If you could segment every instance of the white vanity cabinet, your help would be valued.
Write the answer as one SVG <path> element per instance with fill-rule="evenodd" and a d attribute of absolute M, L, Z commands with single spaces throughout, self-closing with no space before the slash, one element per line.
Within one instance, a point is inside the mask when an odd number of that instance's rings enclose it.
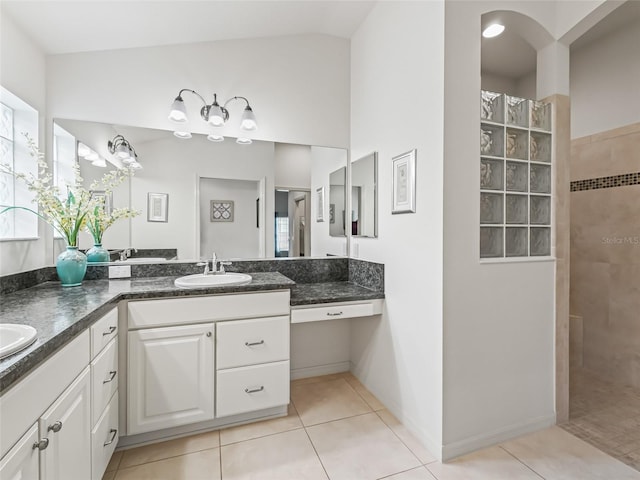
<path fill-rule="evenodd" d="M 128 344 L 127 399 L 127 435 L 134 435 L 193 424 L 222 425 L 221 417 L 287 405 L 289 401 L 289 289 L 264 292 L 248 292 L 195 297 L 132 301 L 127 304 Z"/>
<path fill-rule="evenodd" d="M 90 426 L 91 414 L 89 354 L 90 350 L 89 334 L 86 330 L 20 382 L 0 397 L 0 449 L 3 455 L 0 465 L 0 479 L 56 480 L 85 480 L 91 476 Z"/>
<path fill-rule="evenodd" d="M 114 308 L 89 328 L 81 333 L 0 397 L 0 480 L 74 480 L 101 479 L 117 442 L 117 345 L 117 309 Z"/>
<path fill-rule="evenodd" d="M 135 434 L 214 419 L 214 323 L 204 323 L 130 331 L 128 335 L 129 342 L 128 433 Z"/>

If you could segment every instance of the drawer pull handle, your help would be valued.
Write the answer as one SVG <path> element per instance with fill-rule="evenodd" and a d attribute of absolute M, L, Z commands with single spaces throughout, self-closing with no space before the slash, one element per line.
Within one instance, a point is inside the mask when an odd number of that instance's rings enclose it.
<path fill-rule="evenodd" d="M 336 313 L 327 312 L 327 316 L 340 316 L 344 313 L 341 311 Z"/>
<path fill-rule="evenodd" d="M 251 389 L 245 388 L 245 393 L 250 394 L 260 392 L 264 390 L 264 386 L 260 386 L 259 388 Z"/>
<path fill-rule="evenodd" d="M 44 450 L 48 447 L 49 443 L 49 439 L 48 438 L 44 438 L 44 439 L 38 441 L 33 444 L 32 449 Z"/>
<path fill-rule="evenodd" d="M 117 429 L 110 429 L 110 432 L 111 436 L 110 440 L 103 444 L 105 445 L 103 446 L 107 446 L 114 442 L 115 438 L 117 435 Z"/>
<path fill-rule="evenodd" d="M 115 331 L 117 327 L 114 326 L 110 326 L 108 331 L 103 333 L 103 336 L 106 336 L 111 334 Z"/>
<path fill-rule="evenodd" d="M 263 340 L 258 341 L 260 342 L 245 342 L 245 346 L 249 347 L 254 346 L 261 345 L 265 343 L 265 341 Z"/>
<path fill-rule="evenodd" d="M 114 379 L 117 374 L 117 371 L 110 371 L 109 374 L 110 374 L 110 378 L 106 380 L 103 381 L 103 384 L 110 383 Z"/>
<path fill-rule="evenodd" d="M 47 428 L 48 431 L 52 431 L 55 433 L 59 432 L 62 428 L 63 425 L 61 421 L 57 421 L 55 422 Z"/>

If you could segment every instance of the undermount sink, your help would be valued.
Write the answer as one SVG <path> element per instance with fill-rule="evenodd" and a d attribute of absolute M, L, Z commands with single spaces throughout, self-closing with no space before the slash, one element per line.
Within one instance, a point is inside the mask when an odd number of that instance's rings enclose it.
<path fill-rule="evenodd" d="M 19 351 L 30 345 L 36 340 L 37 334 L 36 329 L 28 325 L 10 324 L 0 324 L 0 359 Z"/>
<path fill-rule="evenodd" d="M 196 288 L 222 286 L 249 284 L 253 278 L 249 275 L 240 273 L 223 273 L 221 274 L 195 274 L 181 277 L 175 280 L 175 286 L 182 288 Z"/>
<path fill-rule="evenodd" d="M 116 260 L 116 262 L 139 263 L 149 263 L 166 262 L 167 260 L 166 258 L 162 257 L 136 257 L 134 258 L 128 258 L 125 260 Z"/>

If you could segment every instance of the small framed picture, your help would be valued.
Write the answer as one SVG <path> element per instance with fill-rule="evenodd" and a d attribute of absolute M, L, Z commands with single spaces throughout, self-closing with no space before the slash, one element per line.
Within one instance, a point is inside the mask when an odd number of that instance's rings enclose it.
<path fill-rule="evenodd" d="M 168 222 L 168 194 L 164 193 L 150 193 L 148 195 L 148 203 L 147 222 Z"/>
<path fill-rule="evenodd" d="M 316 222 L 324 222 L 324 187 L 316 188 L 316 201 L 317 209 Z"/>
<path fill-rule="evenodd" d="M 113 210 L 113 193 L 110 191 L 108 192 L 104 190 L 90 190 L 91 199 L 96 199 L 103 205 L 104 209 L 106 215 L 110 215 Z"/>
<path fill-rule="evenodd" d="M 416 168 L 416 148 L 410 151 L 394 157 L 392 162 L 393 166 L 393 201 L 392 214 L 409 213 L 415 213 L 415 200 L 416 190 L 415 192 L 416 180 L 415 174 Z"/>
<path fill-rule="evenodd" d="M 211 200 L 210 203 L 211 206 L 210 211 L 210 222 L 234 222 L 234 201 L 226 200 Z"/>

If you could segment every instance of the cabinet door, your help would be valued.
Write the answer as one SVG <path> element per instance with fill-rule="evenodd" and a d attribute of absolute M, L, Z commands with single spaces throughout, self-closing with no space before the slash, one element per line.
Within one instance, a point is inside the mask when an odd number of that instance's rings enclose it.
<path fill-rule="evenodd" d="M 17 443 L 0 461 L 0 479 L 5 480 L 36 480 L 39 478 L 38 461 L 38 448 L 34 448 L 34 444 L 38 443 L 38 426 L 36 422 Z"/>
<path fill-rule="evenodd" d="M 85 480 L 91 477 L 91 459 L 90 436 L 91 431 L 90 398 L 90 370 L 88 366 L 79 376 L 41 417 L 39 421 L 39 436 L 40 440 L 47 438 L 49 442 L 48 446 L 40 452 L 40 464 L 41 480 Z"/>
<path fill-rule="evenodd" d="M 214 419 L 214 323 L 203 324 L 149 329 L 129 332 L 128 409 L 128 434 L 135 434 Z"/>

